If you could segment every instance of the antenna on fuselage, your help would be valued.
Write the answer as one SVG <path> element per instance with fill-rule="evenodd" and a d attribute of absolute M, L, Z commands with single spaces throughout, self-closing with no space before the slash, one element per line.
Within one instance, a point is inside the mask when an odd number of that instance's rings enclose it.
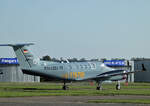
<path fill-rule="evenodd" d="M 60 57 L 61 63 L 65 63 L 63 62 L 66 61 L 66 63 L 70 63 L 68 60 L 68 59 L 61 57 L 61 59 Z"/>

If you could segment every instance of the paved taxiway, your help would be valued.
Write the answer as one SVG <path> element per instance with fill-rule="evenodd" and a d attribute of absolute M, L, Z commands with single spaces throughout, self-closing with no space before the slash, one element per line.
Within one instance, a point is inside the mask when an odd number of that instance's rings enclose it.
<path fill-rule="evenodd" d="M 37 97 L 23 97 L 7 98 L 0 98 L 0 106 L 92 106 L 90 105 L 95 106 L 150 106 L 150 104 L 134 104 L 122 103 L 118 104 L 114 103 L 86 103 L 90 100 L 103 99 L 150 99 L 150 96 L 130 96 L 126 95 L 128 96 L 53 96 Z"/>

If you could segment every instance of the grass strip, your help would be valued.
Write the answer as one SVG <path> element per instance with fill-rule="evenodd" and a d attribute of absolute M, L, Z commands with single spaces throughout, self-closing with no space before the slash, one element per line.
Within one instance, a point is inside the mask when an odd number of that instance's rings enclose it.
<path fill-rule="evenodd" d="M 90 86 L 87 81 L 82 83 L 74 83 L 68 87 L 70 87 L 70 89 L 65 91 L 63 90 L 62 89 L 62 83 L 0 83 L 0 97 L 8 97 L 33 96 L 102 96 L 122 95 L 139 95 L 150 96 L 150 83 L 130 83 L 129 86 L 124 86 L 124 84 L 122 84 L 121 90 L 115 90 L 115 83 L 105 84 L 103 84 L 103 90 L 101 91 L 96 90 L 96 85 L 94 86 Z"/>

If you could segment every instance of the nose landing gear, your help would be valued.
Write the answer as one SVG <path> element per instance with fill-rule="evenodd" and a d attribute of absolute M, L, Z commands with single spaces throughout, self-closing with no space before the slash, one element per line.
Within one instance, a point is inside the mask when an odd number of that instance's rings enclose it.
<path fill-rule="evenodd" d="M 102 90 L 102 81 L 98 81 L 98 83 L 97 81 L 98 85 L 96 89 L 97 90 Z"/>

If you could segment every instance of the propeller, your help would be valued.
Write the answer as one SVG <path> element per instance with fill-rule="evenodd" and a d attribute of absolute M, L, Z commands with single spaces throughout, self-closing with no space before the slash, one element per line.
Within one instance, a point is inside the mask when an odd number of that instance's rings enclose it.
<path fill-rule="evenodd" d="M 142 69 L 138 71 L 139 70 L 133 71 L 136 72 L 140 72 L 147 71 L 147 69 L 146 69 L 144 64 L 142 62 L 141 67 L 142 65 Z M 127 74 L 127 79 L 126 77 L 125 85 L 128 85 L 128 75 L 130 74 Z"/>
<path fill-rule="evenodd" d="M 143 63 L 142 65 L 142 71 L 146 71 L 146 69 Z"/>

